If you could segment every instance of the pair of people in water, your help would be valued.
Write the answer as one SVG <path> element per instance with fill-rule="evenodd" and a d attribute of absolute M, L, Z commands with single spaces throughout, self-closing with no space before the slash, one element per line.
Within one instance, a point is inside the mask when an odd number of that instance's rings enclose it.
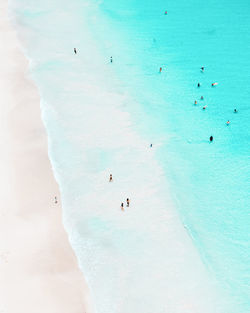
<path fill-rule="evenodd" d="M 214 83 L 212 83 L 211 86 L 214 87 L 218 85 L 218 83 L 216 82 Z M 201 86 L 201 85 L 198 81 L 197 87 L 200 88 Z"/>
<path fill-rule="evenodd" d="M 198 103 L 196 99 L 194 102 L 194 105 L 197 105 Z M 204 98 L 205 97 L 201 96 L 200 100 L 204 100 Z"/>
<path fill-rule="evenodd" d="M 126 200 L 126 207 L 129 207 L 130 203 L 130 201 L 128 197 Z M 121 206 L 121 210 L 125 211 L 124 210 L 124 204 L 122 201 Z"/>

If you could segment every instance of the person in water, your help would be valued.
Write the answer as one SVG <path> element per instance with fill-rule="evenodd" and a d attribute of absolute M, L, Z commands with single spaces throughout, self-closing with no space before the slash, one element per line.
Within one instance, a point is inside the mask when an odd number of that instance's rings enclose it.
<path fill-rule="evenodd" d="M 150 147 L 152 147 L 152 144 L 150 144 Z"/>
<path fill-rule="evenodd" d="M 199 88 L 201 86 L 199 82 L 198 81 L 197 87 Z"/>
<path fill-rule="evenodd" d="M 109 182 L 112 182 L 113 181 L 112 174 L 110 174 Z"/>
<path fill-rule="evenodd" d="M 162 67 L 160 67 L 159 71 L 161 74 L 162 71 Z"/>
<path fill-rule="evenodd" d="M 204 100 L 204 98 L 205 97 L 201 96 L 200 100 Z"/>
<path fill-rule="evenodd" d="M 110 58 L 110 63 L 114 62 L 113 61 L 112 55 Z"/>
<path fill-rule="evenodd" d="M 204 67 L 202 65 L 201 70 L 203 73 L 204 71 Z"/>
<path fill-rule="evenodd" d="M 231 123 L 230 122 L 229 120 L 226 122 L 227 126 Z"/>
<path fill-rule="evenodd" d="M 234 109 L 234 113 L 237 113 L 238 112 L 237 109 Z"/>
<path fill-rule="evenodd" d="M 77 51 L 75 47 L 74 49 L 74 53 L 77 54 Z"/>
<path fill-rule="evenodd" d="M 127 207 L 129 207 L 130 202 L 129 198 L 126 199 Z"/>
<path fill-rule="evenodd" d="M 205 110 L 207 106 L 206 104 L 203 108 L 203 110 Z"/>
<path fill-rule="evenodd" d="M 168 14 L 166 10 L 165 13 L 166 16 Z"/>
<path fill-rule="evenodd" d="M 210 136 L 210 142 L 214 141 L 213 140 L 213 136 Z"/>
<path fill-rule="evenodd" d="M 121 203 L 121 210 L 124 210 L 124 203 Z"/>
<path fill-rule="evenodd" d="M 194 105 L 197 105 L 197 101 L 195 99 Z"/>

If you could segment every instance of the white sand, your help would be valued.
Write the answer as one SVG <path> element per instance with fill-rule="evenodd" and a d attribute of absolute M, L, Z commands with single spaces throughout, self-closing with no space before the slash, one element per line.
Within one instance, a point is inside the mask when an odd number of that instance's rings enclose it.
<path fill-rule="evenodd" d="M 48 157 L 47 140 L 45 130 L 40 117 L 39 95 L 33 83 L 26 77 L 28 73 L 28 66 L 27 61 L 20 51 L 15 31 L 9 23 L 7 13 L 7 0 L 0 0 L 0 101 L 1 135 L 0 186 L 1 201 L 0 214 L 0 312 L 17 313 L 46 313 L 78 313 L 91 312 L 87 304 L 88 296 L 88 290 L 82 274 L 78 268 L 76 257 L 73 252 L 62 224 L 62 216 L 59 191 L 53 175 Z M 54 196 L 58 196 L 58 204 L 54 200 Z"/>

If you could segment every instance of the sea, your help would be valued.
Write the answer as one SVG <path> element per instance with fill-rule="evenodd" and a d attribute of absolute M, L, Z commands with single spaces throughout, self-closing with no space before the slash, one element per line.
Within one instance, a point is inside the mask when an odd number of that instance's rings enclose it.
<path fill-rule="evenodd" d="M 250 3 L 246 0 L 215 1 L 181 0 L 70 0 L 10 0 L 9 5 L 10 17 L 17 30 L 23 51 L 29 60 L 31 77 L 35 82 L 40 92 L 42 117 L 48 134 L 49 154 L 55 176 L 60 187 L 65 227 L 83 273 L 88 283 L 95 313 L 250 313 L 250 104 Z M 130 206 L 126 206 L 126 198 L 130 198 Z M 114 180 L 109 182 L 111 172 Z M 121 201 L 125 207 L 121 211 Z"/>

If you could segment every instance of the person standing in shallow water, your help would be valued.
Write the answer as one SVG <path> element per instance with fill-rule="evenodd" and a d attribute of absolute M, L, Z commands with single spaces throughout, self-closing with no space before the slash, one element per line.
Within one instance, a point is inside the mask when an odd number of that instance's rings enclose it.
<path fill-rule="evenodd" d="M 121 203 L 121 210 L 124 211 L 124 203 Z"/>
<path fill-rule="evenodd" d="M 110 63 L 114 62 L 113 61 L 112 55 L 110 58 Z"/>
<path fill-rule="evenodd" d="M 75 55 L 77 52 L 75 47 L 74 50 Z"/>
<path fill-rule="evenodd" d="M 213 136 L 210 136 L 210 142 L 214 141 L 213 140 Z"/>
<path fill-rule="evenodd" d="M 113 181 L 112 174 L 110 174 L 109 181 L 110 182 L 112 182 Z"/>
<path fill-rule="evenodd" d="M 130 202 L 129 198 L 126 199 L 127 207 L 129 207 Z"/>

